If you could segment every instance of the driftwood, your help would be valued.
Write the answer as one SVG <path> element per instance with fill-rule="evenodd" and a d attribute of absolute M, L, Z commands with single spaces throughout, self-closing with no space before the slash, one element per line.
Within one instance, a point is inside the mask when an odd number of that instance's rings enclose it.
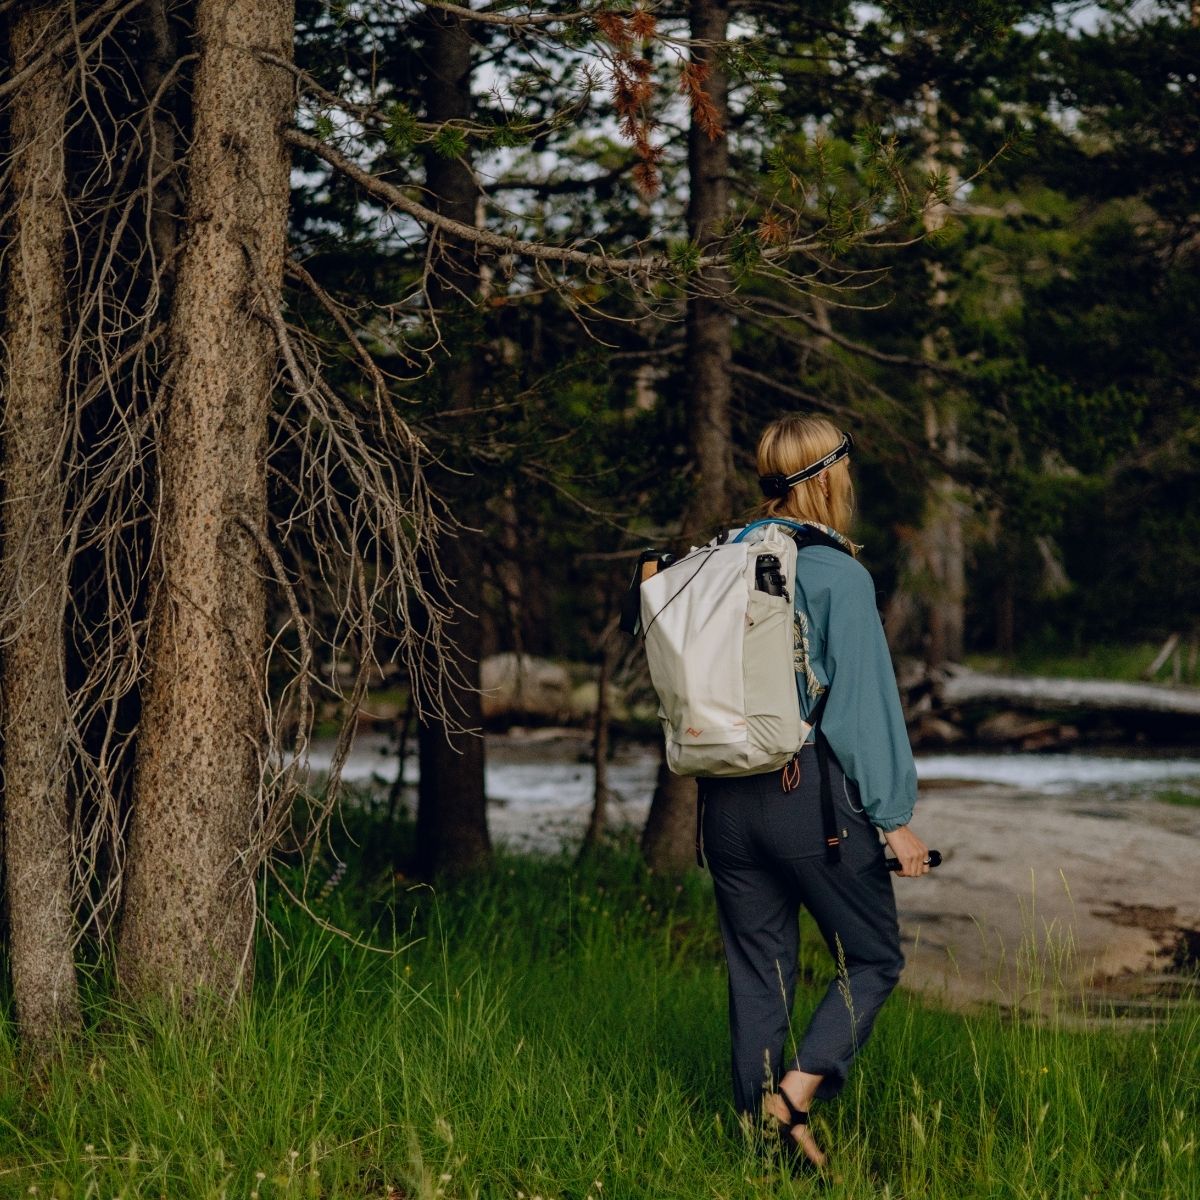
<path fill-rule="evenodd" d="M 1168 637 L 1152 662 L 1143 673 L 1143 678 L 1150 681 L 1161 669 L 1179 645 L 1181 635 L 1176 631 Z"/>
<path fill-rule="evenodd" d="M 937 689 L 941 704 L 951 706 L 980 702 L 1001 702 L 1025 708 L 1042 709 L 1079 708 L 1099 711 L 1154 712 L 1200 717 L 1200 688 L 1194 687 L 1157 685 L 1148 683 L 1037 677 L 1015 677 L 976 672 L 956 665 L 950 668 Z"/>

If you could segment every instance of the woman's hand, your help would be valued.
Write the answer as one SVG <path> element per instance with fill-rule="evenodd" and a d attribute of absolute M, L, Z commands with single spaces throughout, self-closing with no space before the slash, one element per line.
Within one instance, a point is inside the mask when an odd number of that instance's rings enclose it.
<path fill-rule="evenodd" d="M 926 874 L 931 869 L 928 863 L 929 848 L 908 826 L 902 826 L 896 829 L 884 832 L 885 841 L 901 864 L 901 869 L 896 873 L 905 877 L 913 877 Z"/>

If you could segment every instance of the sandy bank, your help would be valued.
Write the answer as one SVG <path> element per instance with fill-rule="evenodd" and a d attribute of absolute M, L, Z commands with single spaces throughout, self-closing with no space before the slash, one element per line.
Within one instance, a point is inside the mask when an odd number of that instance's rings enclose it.
<path fill-rule="evenodd" d="M 914 825 L 926 842 L 943 850 L 944 865 L 921 880 L 896 880 L 908 966 L 904 983 L 954 1003 L 993 999 L 1012 1004 L 1027 1002 L 1028 981 L 1040 970 L 1061 978 L 1068 990 L 1085 987 L 1122 993 L 1125 974 L 1162 971 L 1183 931 L 1200 929 L 1200 808 L 1175 806 L 1148 798 L 1090 800 L 1081 796 L 1049 796 L 986 785 L 937 788 L 922 795 Z"/>

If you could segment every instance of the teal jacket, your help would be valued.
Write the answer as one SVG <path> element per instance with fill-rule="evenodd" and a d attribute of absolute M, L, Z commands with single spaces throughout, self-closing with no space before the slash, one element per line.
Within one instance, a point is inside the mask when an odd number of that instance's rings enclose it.
<path fill-rule="evenodd" d="M 831 689 L 821 724 L 829 745 L 846 775 L 858 785 L 862 804 L 872 823 L 886 832 L 908 823 L 916 801 L 917 779 L 891 659 L 876 605 L 872 577 L 858 561 L 830 546 L 809 546 L 798 553 L 795 586 L 797 680 L 802 715 L 807 719 L 825 687 Z"/>

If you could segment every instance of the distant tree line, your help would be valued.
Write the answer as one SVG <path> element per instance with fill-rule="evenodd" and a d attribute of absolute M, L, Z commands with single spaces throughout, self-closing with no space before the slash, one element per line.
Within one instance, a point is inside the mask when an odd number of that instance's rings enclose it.
<path fill-rule="evenodd" d="M 76 959 L 110 951 L 130 995 L 231 995 L 248 985 L 256 918 L 277 852 L 304 853 L 337 801 L 337 771 L 369 680 L 390 672 L 404 684 L 421 758 L 416 855 L 429 875 L 479 870 L 489 862 L 478 685 L 479 659 L 495 649 L 593 659 L 606 680 L 621 656 L 611 615 L 632 555 L 647 542 L 685 546 L 752 510 L 755 431 L 780 409 L 819 409 L 855 432 L 864 557 L 876 573 L 892 644 L 935 665 L 977 647 L 1009 651 L 1035 637 L 1074 645 L 1194 624 L 1198 610 L 1196 264 L 1197 26 L 1189 6 L 975 4 L 955 15 L 919 0 L 868 9 L 847 4 L 464 5 L 401 0 L 101 0 L 3 4 L 3 409 L 0 619 L 7 943 L 20 1031 L 36 1047 L 79 1025 Z M 652 866 L 676 870 L 689 853 L 691 793 L 663 769 L 643 844 Z M 316 802 L 297 803 L 315 714 L 328 709 L 342 720 L 330 789 Z"/>

